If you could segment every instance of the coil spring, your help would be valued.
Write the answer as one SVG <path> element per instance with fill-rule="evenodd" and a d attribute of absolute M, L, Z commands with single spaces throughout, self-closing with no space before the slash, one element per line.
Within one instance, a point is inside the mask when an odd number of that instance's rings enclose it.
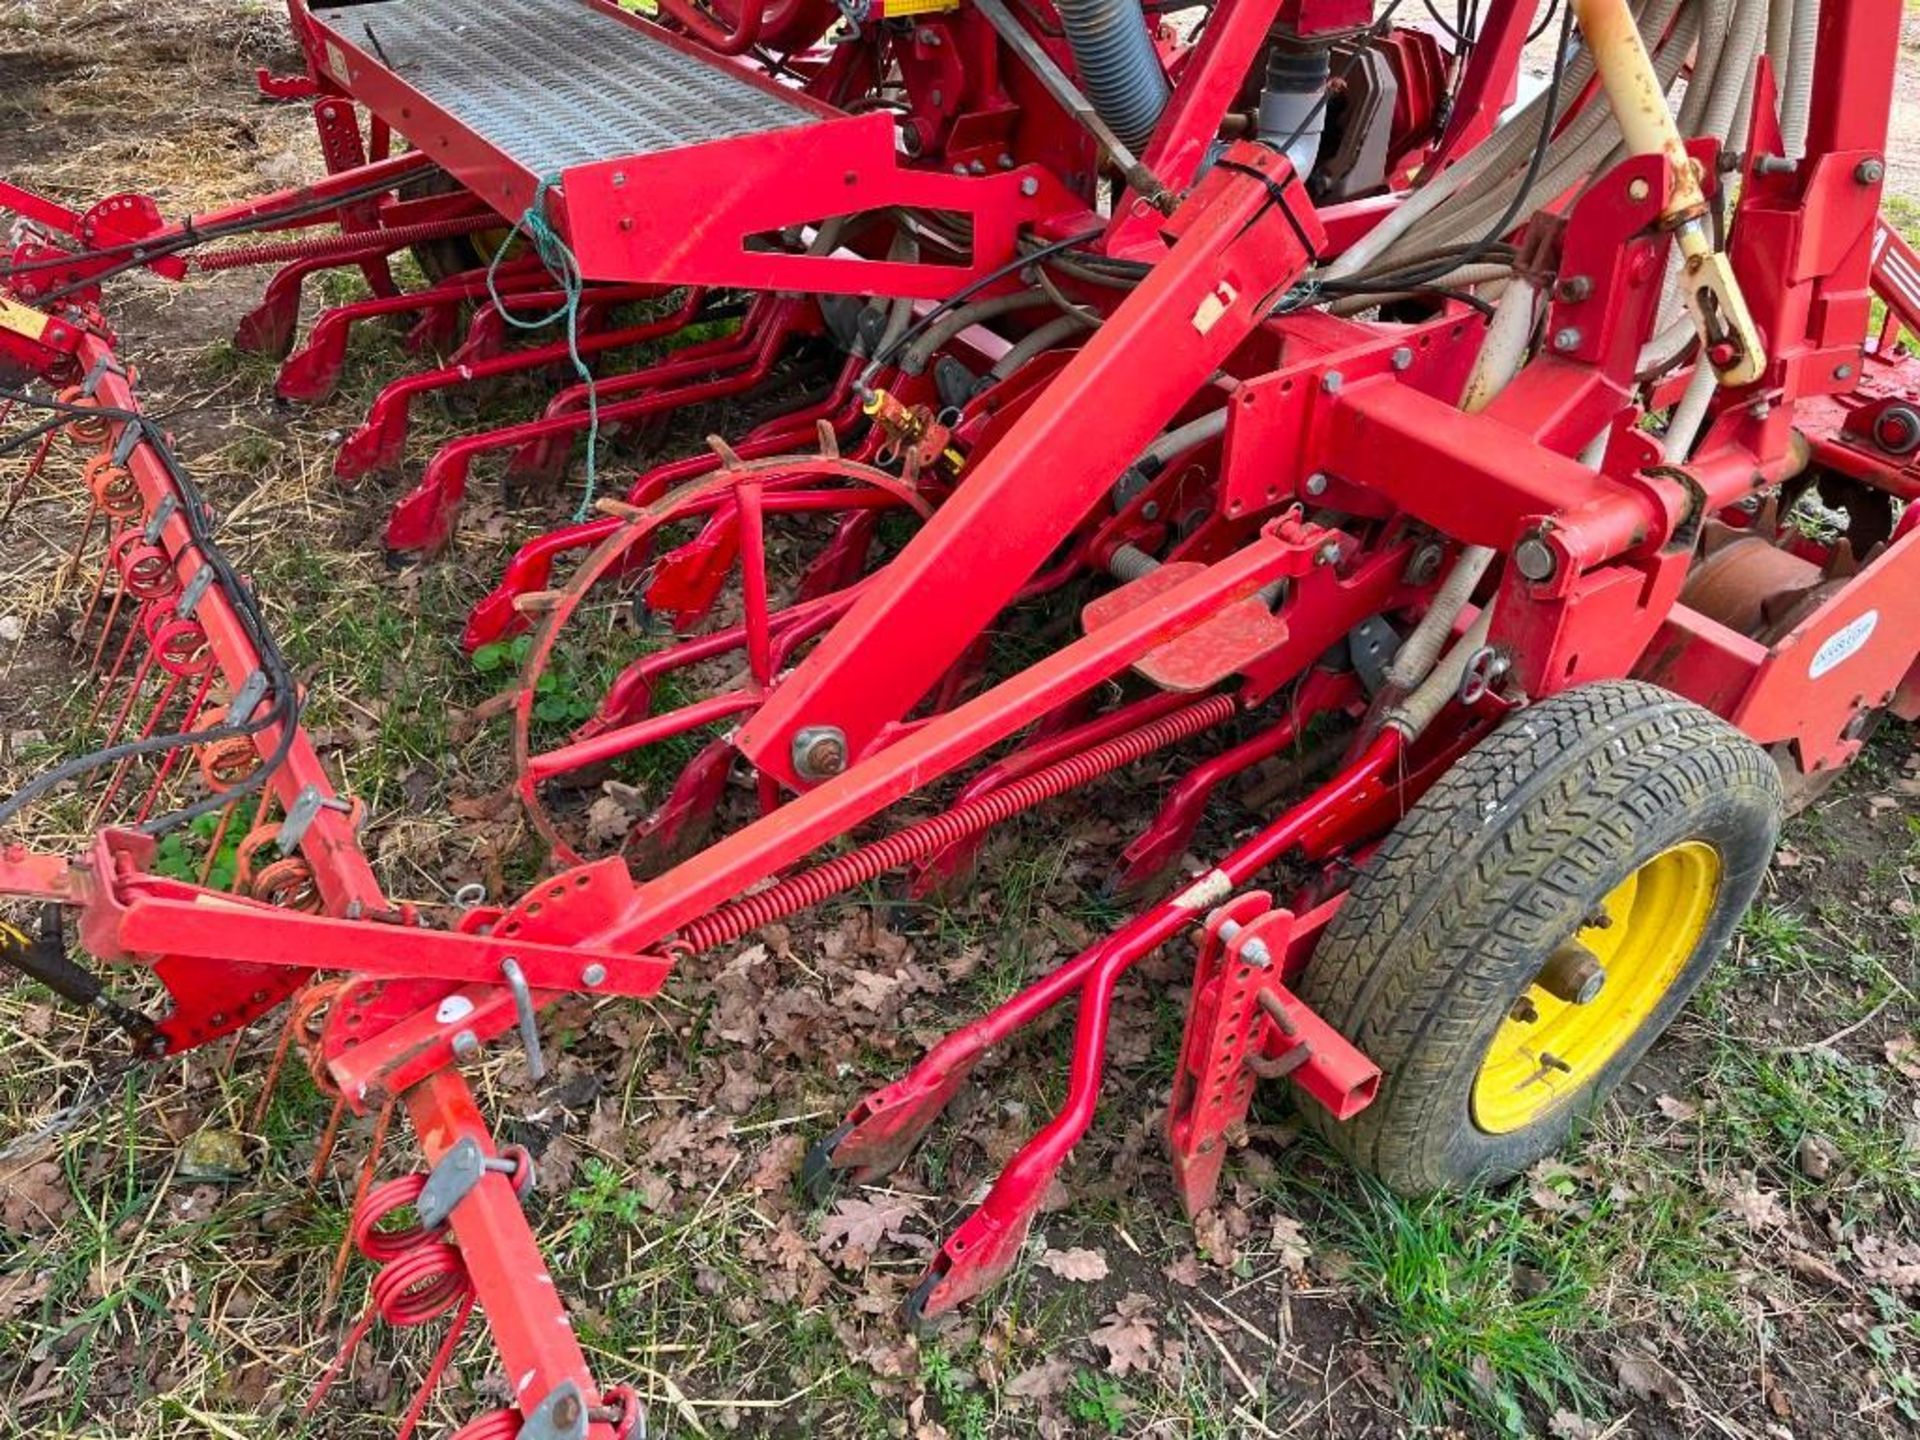
<path fill-rule="evenodd" d="M 195 267 L 206 273 L 256 265 L 325 258 L 335 254 L 352 254 L 373 241 L 398 247 L 465 234 L 502 223 L 490 216 L 460 216 L 365 231 L 315 237 L 306 240 L 237 246 L 196 257 Z"/>
<path fill-rule="evenodd" d="M 105 415 L 75 415 L 67 421 L 66 432 L 76 445 L 89 448 L 103 444 L 111 435 L 111 422 Z M 85 409 L 96 407 L 98 400 L 76 385 L 61 391 L 56 399 L 63 405 Z"/>
<path fill-rule="evenodd" d="M 1213 695 L 1071 756 L 766 889 L 731 902 L 688 924 L 673 947 L 693 954 L 731 942 L 763 926 L 1000 823 L 1041 802 L 1228 720 L 1239 708 L 1232 696 Z"/>
<path fill-rule="evenodd" d="M 113 463 L 111 453 L 104 451 L 89 459 L 83 470 L 83 480 L 102 510 L 112 518 L 129 519 L 141 512 L 142 499 L 136 479 L 127 468 Z"/>
<path fill-rule="evenodd" d="M 224 739 L 206 742 L 196 747 L 196 758 L 199 770 L 209 789 L 216 793 L 225 793 L 246 780 L 258 767 L 260 759 L 252 739 L 245 736 L 231 736 Z M 228 711 L 225 707 L 216 707 L 203 714 L 203 729 L 214 729 L 226 724 Z"/>

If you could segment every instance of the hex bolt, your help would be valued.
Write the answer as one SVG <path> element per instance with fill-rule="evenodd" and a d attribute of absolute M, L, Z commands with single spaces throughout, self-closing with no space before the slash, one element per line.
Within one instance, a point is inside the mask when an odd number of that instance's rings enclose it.
<path fill-rule="evenodd" d="M 1840 381 L 1845 381 L 1851 379 L 1854 373 L 1851 364 L 1843 363 L 1835 366 L 1832 372 L 1833 378 Z"/>
<path fill-rule="evenodd" d="M 1038 179 L 1032 176 L 1025 176 L 1019 183 L 1019 191 L 1022 196 L 1030 198 L 1038 194 L 1040 187 Z"/>
<path fill-rule="evenodd" d="M 1558 298 L 1565 302 L 1578 302 L 1586 300 L 1592 294 L 1593 284 L 1589 277 L 1582 275 L 1576 275 L 1563 278 L 1557 284 L 1555 288 Z"/>
<path fill-rule="evenodd" d="M 845 733 L 836 726 L 807 726 L 796 732 L 792 742 L 792 760 L 796 773 L 807 780 L 822 780 L 841 773 L 847 765 L 847 750 Z"/>
<path fill-rule="evenodd" d="M 585 967 L 582 973 L 582 983 L 589 987 L 596 987 L 604 983 L 607 977 L 607 971 L 605 966 L 598 962 L 594 962 Z"/>
<path fill-rule="evenodd" d="M 550 1413 L 556 1432 L 563 1433 L 571 1430 L 583 1419 L 581 1401 L 576 1395 L 568 1394 L 560 1397 L 555 1403 Z"/>
<path fill-rule="evenodd" d="M 1554 350 L 1564 352 L 1576 349 L 1582 342 L 1582 332 L 1576 327 L 1567 326 L 1559 329 L 1552 336 L 1551 345 Z"/>
<path fill-rule="evenodd" d="M 1564 1003 L 1583 1005 L 1590 1003 L 1599 996 L 1607 980 L 1605 968 L 1597 955 L 1589 947 L 1572 938 L 1555 949 L 1533 982 Z"/>
<path fill-rule="evenodd" d="M 1330 566 L 1336 564 L 1340 557 L 1341 550 L 1337 541 L 1328 540 L 1317 550 L 1315 557 L 1315 564 L 1319 566 Z"/>
<path fill-rule="evenodd" d="M 1153 501 L 1149 501 L 1142 505 L 1141 512 L 1142 518 L 1149 521 L 1154 521 L 1158 519 L 1161 513 L 1159 504 Z"/>
<path fill-rule="evenodd" d="M 1389 363 L 1394 371 L 1405 371 L 1412 366 L 1414 359 L 1414 353 L 1411 347 L 1402 345 L 1395 348 L 1390 354 Z"/>
<path fill-rule="evenodd" d="M 1343 383 L 1343 374 L 1337 370 L 1329 370 L 1323 376 L 1321 382 L 1321 389 L 1328 394 L 1334 394 L 1339 391 Z"/>
<path fill-rule="evenodd" d="M 475 1033 L 471 1030 L 463 1029 L 452 1036 L 451 1047 L 454 1055 L 459 1058 L 466 1059 L 477 1053 L 480 1048 L 480 1043 Z"/>
<path fill-rule="evenodd" d="M 1529 535 L 1521 540 L 1515 550 L 1515 563 L 1523 577 L 1535 583 L 1541 583 L 1551 578 L 1557 567 L 1553 551 L 1542 538 L 1536 535 Z"/>
<path fill-rule="evenodd" d="M 1304 483 L 1304 488 L 1307 494 L 1317 496 L 1324 494 L 1328 487 L 1329 479 L 1325 473 L 1316 471 L 1307 476 Z"/>
<path fill-rule="evenodd" d="M 1246 963 L 1257 969 L 1271 968 L 1272 960 L 1271 951 L 1261 938 L 1255 937 L 1246 942 L 1239 951 L 1240 958 Z M 1222 922 L 1217 928 L 1217 933 L 1223 944 L 1231 944 L 1245 928 L 1238 922 L 1230 919 Z"/>
<path fill-rule="evenodd" d="M 1757 421 L 1763 421 L 1768 417 L 1771 411 L 1771 407 L 1768 401 L 1763 398 L 1752 402 L 1748 408 L 1748 412 L 1751 418 Z"/>
<path fill-rule="evenodd" d="M 1884 163 L 1879 158 L 1869 158 L 1861 161 L 1855 168 L 1853 174 L 1856 181 L 1864 185 L 1871 185 L 1880 183 L 1885 173 Z"/>

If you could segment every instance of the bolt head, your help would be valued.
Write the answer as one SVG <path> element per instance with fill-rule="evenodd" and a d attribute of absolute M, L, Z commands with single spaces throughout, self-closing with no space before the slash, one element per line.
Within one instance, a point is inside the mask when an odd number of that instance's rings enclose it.
<path fill-rule="evenodd" d="M 1853 172 L 1855 180 L 1864 185 L 1878 184 L 1884 177 L 1885 171 L 1884 163 L 1875 157 L 1860 161 Z"/>
<path fill-rule="evenodd" d="M 1329 566 L 1335 564 L 1340 557 L 1340 547 L 1337 541 L 1330 540 L 1324 543 L 1317 552 L 1315 558 L 1315 564 L 1322 566 Z"/>
<path fill-rule="evenodd" d="M 1307 494 L 1315 496 L 1324 494 L 1330 484 L 1327 475 L 1322 472 L 1315 472 L 1306 477 L 1304 484 L 1304 488 Z"/>
<path fill-rule="evenodd" d="M 1019 190 L 1022 196 L 1030 198 L 1038 194 L 1040 188 L 1039 181 L 1034 176 L 1026 176 L 1020 181 Z"/>
<path fill-rule="evenodd" d="M 1321 387 L 1324 393 L 1333 394 L 1339 391 L 1343 383 L 1343 376 L 1339 370 L 1328 370 L 1322 378 Z"/>
<path fill-rule="evenodd" d="M 1521 540 L 1515 550 L 1515 563 L 1523 577 L 1532 582 L 1539 583 L 1551 578 L 1555 571 L 1556 563 L 1552 549 L 1539 536 L 1528 536 Z"/>
<path fill-rule="evenodd" d="M 1390 357 L 1391 367 L 1396 371 L 1404 371 L 1410 368 L 1414 359 L 1414 353 L 1410 346 L 1399 346 L 1392 351 Z"/>
<path fill-rule="evenodd" d="M 475 1032 L 469 1030 L 461 1030 L 452 1037 L 451 1047 L 455 1056 L 464 1059 L 476 1053 L 481 1048 Z"/>
<path fill-rule="evenodd" d="M 586 966 L 582 973 L 582 983 L 589 987 L 596 987 L 604 983 L 607 977 L 607 970 L 603 964 L 596 962 Z"/>
<path fill-rule="evenodd" d="M 1832 374 L 1834 379 L 1844 381 L 1851 379 L 1854 372 L 1852 364 L 1842 363 L 1834 367 Z"/>
<path fill-rule="evenodd" d="M 1651 193 L 1651 187 L 1645 178 L 1635 178 L 1630 183 L 1628 187 L 1629 198 L 1636 203 L 1643 202 L 1648 199 Z"/>
<path fill-rule="evenodd" d="M 795 770 L 802 778 L 810 780 L 826 779 L 843 771 L 848 763 L 845 733 L 835 726 L 808 726 L 796 732 L 792 744 L 792 759 Z"/>
<path fill-rule="evenodd" d="M 1559 299 L 1566 302 L 1578 302 L 1587 299 L 1592 291 L 1592 282 L 1589 277 L 1577 275 L 1563 278 L 1556 284 L 1556 292 Z"/>
<path fill-rule="evenodd" d="M 1581 344 L 1582 334 L 1578 328 L 1569 326 L 1557 330 L 1552 337 L 1552 348 L 1563 353 L 1575 349 Z"/>
<path fill-rule="evenodd" d="M 1416 550 L 1408 563 L 1405 579 L 1411 584 L 1423 584 L 1437 576 L 1444 554 L 1444 547 L 1437 543 L 1429 542 Z"/>

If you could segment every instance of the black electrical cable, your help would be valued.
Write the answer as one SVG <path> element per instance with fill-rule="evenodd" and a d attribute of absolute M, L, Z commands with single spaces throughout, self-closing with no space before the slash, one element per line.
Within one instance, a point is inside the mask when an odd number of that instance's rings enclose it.
<path fill-rule="evenodd" d="M 182 499 L 180 511 L 202 563 L 209 566 L 260 660 L 267 687 L 266 708 L 245 722 L 224 724 L 194 731 L 155 735 L 106 747 L 64 762 L 37 777 L 0 802 L 0 825 L 66 781 L 122 760 L 227 738 L 249 738 L 276 724 L 280 728 L 273 751 L 241 781 L 224 791 L 141 824 L 143 834 L 161 835 L 261 788 L 285 762 L 298 735 L 299 699 L 291 671 L 271 634 L 253 596 L 214 539 L 205 498 L 153 420 L 137 410 L 76 405 L 0 387 L 0 400 L 70 416 L 99 417 L 139 428 L 142 440 L 158 458 Z"/>

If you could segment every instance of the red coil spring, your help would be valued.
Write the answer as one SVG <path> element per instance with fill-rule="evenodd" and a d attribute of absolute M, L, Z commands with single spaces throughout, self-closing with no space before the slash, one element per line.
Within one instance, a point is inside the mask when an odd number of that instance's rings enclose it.
<path fill-rule="evenodd" d="M 195 267 L 202 271 L 211 272 L 256 265 L 325 258 L 337 254 L 352 254 L 375 241 L 397 249 L 412 244 L 468 234 L 489 227 L 505 228 L 497 217 L 468 215 L 431 220 L 373 230 L 326 235 L 299 240 L 232 247 L 195 257 Z"/>
<path fill-rule="evenodd" d="M 1231 695 L 1213 695 L 1068 757 L 946 811 L 765 889 L 727 904 L 687 925 L 674 946 L 693 954 L 731 942 L 763 926 L 1000 823 L 1041 802 L 1228 720 L 1239 708 Z"/>

